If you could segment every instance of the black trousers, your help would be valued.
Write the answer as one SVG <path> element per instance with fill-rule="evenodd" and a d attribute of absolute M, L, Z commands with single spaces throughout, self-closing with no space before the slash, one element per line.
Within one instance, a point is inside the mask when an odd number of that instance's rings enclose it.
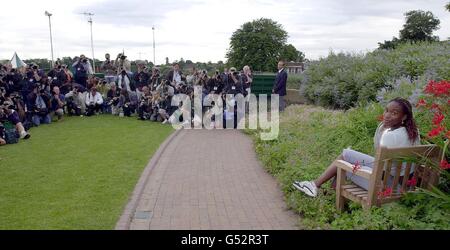
<path fill-rule="evenodd" d="M 88 105 L 87 107 L 87 111 L 86 115 L 88 116 L 92 116 L 94 113 L 95 112 L 99 112 L 101 109 L 101 105 L 99 104 L 94 104 L 92 105 Z"/>

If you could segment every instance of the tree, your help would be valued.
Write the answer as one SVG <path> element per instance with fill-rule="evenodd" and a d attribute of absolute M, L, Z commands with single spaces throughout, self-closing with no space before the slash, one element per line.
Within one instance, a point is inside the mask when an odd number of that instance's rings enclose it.
<path fill-rule="evenodd" d="M 379 45 L 379 49 L 394 49 L 399 45 L 400 41 L 398 38 L 394 37 L 393 38 L 392 40 L 385 40 L 384 43 L 378 43 Z"/>
<path fill-rule="evenodd" d="M 430 11 L 414 10 L 405 13 L 406 21 L 404 25 L 402 30 L 400 30 L 400 38 L 393 37 L 393 39 L 379 43 L 379 49 L 395 49 L 399 44 L 407 42 L 432 41 L 439 41 L 438 37 L 432 35 L 433 31 L 439 29 L 440 22 Z"/>
<path fill-rule="evenodd" d="M 447 11 L 449 11 L 450 13 L 450 2 L 448 3 L 447 3 L 446 7 Z"/>
<path fill-rule="evenodd" d="M 281 25 L 270 19 L 262 18 L 244 24 L 237 30 L 233 34 L 230 40 L 230 47 L 226 55 L 228 59 L 227 65 L 241 68 L 246 65 L 251 65 L 255 71 L 272 71 L 276 70 L 277 60 L 281 57 L 288 35 Z"/>
<path fill-rule="evenodd" d="M 287 45 L 285 45 L 282 49 L 280 56 L 280 59 L 287 61 L 296 61 L 300 52 L 291 44 Z"/>
<path fill-rule="evenodd" d="M 432 35 L 433 31 L 439 29 L 439 25 L 440 23 L 439 19 L 435 18 L 433 14 L 429 11 L 416 10 L 405 13 L 406 21 L 404 25 L 402 30 L 400 30 L 400 41 L 410 41 L 414 42 L 421 41 L 435 41 L 439 39 Z"/>

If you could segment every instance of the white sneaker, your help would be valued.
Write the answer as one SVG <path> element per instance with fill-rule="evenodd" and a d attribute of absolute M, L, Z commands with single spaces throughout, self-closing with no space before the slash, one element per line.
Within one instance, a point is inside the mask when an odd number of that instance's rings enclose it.
<path fill-rule="evenodd" d="M 21 135 L 20 133 L 20 138 L 23 139 L 29 139 L 30 137 L 30 133 L 29 135 L 26 131 L 22 131 Z"/>
<path fill-rule="evenodd" d="M 312 197 L 316 197 L 318 192 L 318 189 L 313 181 L 303 181 L 301 182 L 295 181 L 293 184 L 294 187 L 300 191 Z"/>

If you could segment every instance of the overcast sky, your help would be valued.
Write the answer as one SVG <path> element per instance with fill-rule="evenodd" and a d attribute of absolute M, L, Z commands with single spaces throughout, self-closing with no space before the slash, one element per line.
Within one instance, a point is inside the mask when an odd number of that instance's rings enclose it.
<path fill-rule="evenodd" d="M 55 57 L 85 55 L 91 58 L 90 41 L 90 30 L 87 18 L 79 13 L 86 12 L 94 12 L 93 21 L 94 56 L 102 60 L 107 51 L 115 58 L 123 48 L 130 59 L 147 59 L 153 62 L 152 33 L 152 26 L 155 25 L 156 53 L 157 64 L 163 63 L 167 56 L 171 62 L 181 58 L 204 62 L 226 60 L 225 56 L 232 33 L 244 23 L 261 17 L 270 18 L 280 23 L 289 34 L 288 42 L 306 54 L 307 58 L 314 59 L 327 55 L 331 49 L 335 51 L 364 52 L 372 50 L 378 46 L 378 42 L 390 39 L 398 34 L 404 23 L 404 13 L 411 10 L 429 10 L 441 20 L 441 27 L 435 34 L 444 39 L 450 36 L 450 13 L 445 11 L 444 5 L 450 0 L 306 0 L 286 1 L 264 0 L 184 0 L 180 1 L 168 0 L 86 0 L 66 1 L 38 0 L 33 1 L 7 0 L 1 2 L 0 27 L 0 59 L 10 59 L 15 50 L 22 59 L 35 58 L 51 58 L 48 19 L 44 14 L 45 10 L 51 13 L 54 53 Z"/>

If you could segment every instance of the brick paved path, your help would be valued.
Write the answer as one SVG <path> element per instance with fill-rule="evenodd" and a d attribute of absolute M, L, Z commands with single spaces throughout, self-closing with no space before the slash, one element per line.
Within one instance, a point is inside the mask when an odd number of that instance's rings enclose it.
<path fill-rule="evenodd" d="M 157 152 L 147 168 L 136 188 L 132 199 L 115 229 L 190 229 L 194 230 L 211 229 L 215 230 L 226 229 L 239 229 L 243 230 L 258 229 L 297 229 L 298 216 L 287 210 L 284 202 L 282 193 L 275 179 L 264 170 L 257 160 L 250 138 L 237 130 L 182 130 L 177 132 L 165 146 L 158 157 Z"/>

